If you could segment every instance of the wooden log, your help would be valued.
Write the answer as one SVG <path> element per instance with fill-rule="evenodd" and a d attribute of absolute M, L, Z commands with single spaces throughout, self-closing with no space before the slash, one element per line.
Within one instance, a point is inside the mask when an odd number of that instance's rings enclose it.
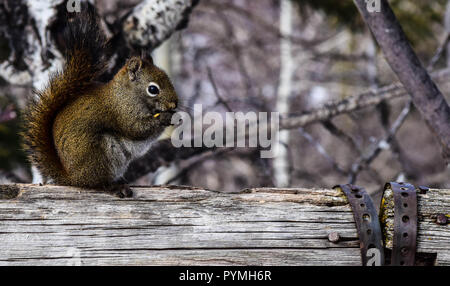
<path fill-rule="evenodd" d="M 253 189 L 234 194 L 227 194 L 186 187 L 133 187 L 134 198 L 120 199 L 108 194 L 70 187 L 25 185 L 0 186 L 0 265 L 217 265 L 361 265 L 356 231 L 351 210 L 342 194 L 336 190 L 286 189 Z M 342 239 L 336 243 L 328 241 L 328 235 L 336 231 Z"/>
<path fill-rule="evenodd" d="M 437 219 L 438 215 L 443 215 L 450 221 L 450 190 L 440 189 L 428 189 L 422 193 L 420 189 L 417 194 L 418 212 L 418 228 L 417 239 L 416 264 L 418 259 L 430 258 L 434 259 L 436 265 L 450 265 L 450 229 L 448 224 L 441 224 L 437 223 Z M 381 227 L 384 232 L 384 245 L 388 250 L 392 250 L 393 244 L 394 222 L 394 206 L 393 191 L 388 187 L 384 192 L 380 209 L 380 219 Z"/>
<path fill-rule="evenodd" d="M 133 187 L 134 198 L 122 199 L 101 192 L 70 187 L 26 185 L 0 185 L 0 265 L 361 265 L 359 246 L 353 215 L 345 197 L 339 190 L 317 189 L 250 189 L 237 193 L 229 194 L 188 187 L 163 186 L 157 187 Z M 436 250 L 447 254 L 438 255 L 438 259 L 448 257 L 449 243 Z M 425 245 L 428 235 L 419 235 L 418 245 Z"/>

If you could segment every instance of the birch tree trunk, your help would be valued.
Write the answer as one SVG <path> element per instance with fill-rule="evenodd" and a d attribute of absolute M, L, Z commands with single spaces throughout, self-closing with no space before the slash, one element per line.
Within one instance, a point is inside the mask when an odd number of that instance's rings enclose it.
<path fill-rule="evenodd" d="M 154 58 L 155 64 L 161 68 L 166 71 L 170 78 L 174 76 L 172 69 L 172 50 L 171 48 L 172 38 L 169 38 L 160 46 L 154 51 Z M 175 161 L 168 166 L 160 166 L 156 171 L 151 183 L 157 185 L 163 185 L 169 183 L 170 179 L 177 175 L 178 167 Z"/>
<path fill-rule="evenodd" d="M 277 103 L 276 110 L 282 115 L 289 113 L 289 98 L 292 88 L 292 76 L 294 69 L 292 54 L 292 44 L 290 38 L 292 31 L 292 2 L 289 0 L 282 0 L 280 10 L 280 34 L 282 35 L 280 47 L 280 58 L 281 62 L 280 71 L 280 79 L 277 96 Z M 290 182 L 289 173 L 289 160 L 287 147 L 289 143 L 289 130 L 283 130 L 279 132 L 279 141 L 274 147 L 276 156 L 273 162 L 275 183 L 277 187 L 284 187 L 288 186 Z"/>
<path fill-rule="evenodd" d="M 41 89 L 48 79 L 48 75 L 62 67 L 63 56 L 56 46 L 55 34 L 53 30 L 57 24 L 67 20 L 62 18 L 58 11 L 66 9 L 67 1 L 61 0 L 19 0 L 17 1 L 5 1 L 0 15 L 2 32 L 6 35 L 6 39 L 9 43 L 9 54 L 7 58 L 0 62 L 0 76 L 10 84 L 22 86 L 29 86 L 36 89 Z M 124 38 L 114 49 L 146 48 L 151 50 L 158 46 L 169 37 L 175 31 L 185 27 L 192 8 L 197 4 L 198 0 L 145 0 L 131 10 L 124 19 L 117 19 L 117 24 L 121 24 L 119 31 L 106 31 L 111 38 L 122 34 Z"/>

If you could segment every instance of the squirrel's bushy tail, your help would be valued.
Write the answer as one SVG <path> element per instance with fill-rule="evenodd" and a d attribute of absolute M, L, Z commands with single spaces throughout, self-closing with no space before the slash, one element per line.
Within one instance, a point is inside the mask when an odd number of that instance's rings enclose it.
<path fill-rule="evenodd" d="M 107 61 L 103 58 L 107 43 L 106 38 L 100 27 L 99 20 L 93 9 L 87 6 L 84 10 L 68 21 L 63 33 L 66 61 L 62 71 L 57 72 L 50 76 L 47 86 L 41 91 L 35 91 L 36 95 L 29 103 L 24 113 L 24 128 L 23 132 L 24 142 L 24 147 L 32 164 L 36 166 L 45 179 L 50 179 L 59 184 L 70 184 L 66 173 L 56 150 L 53 135 L 53 125 L 56 115 L 66 105 L 85 92 L 92 86 L 92 82 L 102 74 L 106 66 Z"/>

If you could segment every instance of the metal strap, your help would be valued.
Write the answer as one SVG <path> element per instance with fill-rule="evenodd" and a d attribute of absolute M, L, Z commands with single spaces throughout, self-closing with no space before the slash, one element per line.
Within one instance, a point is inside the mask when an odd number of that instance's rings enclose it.
<path fill-rule="evenodd" d="M 393 191 L 394 203 L 394 225 L 393 248 L 392 252 L 391 265 L 398 266 L 413 266 L 415 261 L 417 229 L 417 194 L 414 186 L 410 184 L 391 182 L 386 185 L 385 189 L 389 188 Z"/>
<path fill-rule="evenodd" d="M 333 188 L 339 188 L 346 196 L 352 208 L 360 242 L 361 257 L 363 266 L 379 266 L 384 265 L 385 261 L 381 230 L 377 213 L 373 203 L 370 197 L 365 190 L 361 187 L 345 184 L 347 185 L 338 185 Z"/>

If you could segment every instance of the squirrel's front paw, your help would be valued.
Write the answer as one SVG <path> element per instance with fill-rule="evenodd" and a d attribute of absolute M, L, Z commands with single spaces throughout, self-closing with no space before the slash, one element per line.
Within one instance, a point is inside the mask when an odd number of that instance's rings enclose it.
<path fill-rule="evenodd" d="M 121 185 L 114 185 L 109 188 L 108 187 L 108 192 L 109 192 L 116 196 L 120 198 L 129 198 L 133 196 L 133 192 L 129 186 L 124 184 L 119 184 Z"/>

